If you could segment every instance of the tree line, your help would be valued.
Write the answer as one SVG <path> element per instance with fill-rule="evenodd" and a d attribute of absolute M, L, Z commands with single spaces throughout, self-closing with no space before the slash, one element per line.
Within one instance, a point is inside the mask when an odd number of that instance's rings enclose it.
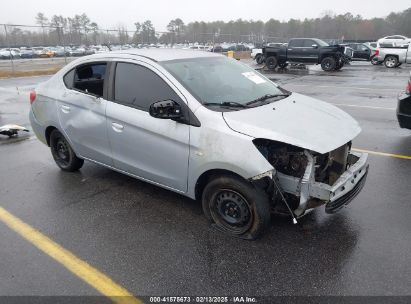
<path fill-rule="evenodd" d="M 95 22 L 90 19 L 85 13 L 71 17 L 65 17 L 61 15 L 54 15 L 49 18 L 39 11 L 35 18 L 36 26 L 19 26 L 7 25 L 0 29 L 0 46 L 70 45 L 111 44 L 119 44 L 134 43 L 139 44 L 164 43 L 168 44 L 192 42 L 205 43 L 238 42 L 284 42 L 293 37 L 315 37 L 325 39 L 350 40 L 375 40 L 384 36 L 394 34 L 401 34 L 411 37 L 411 7 L 401 12 L 392 12 L 386 17 L 366 19 L 359 15 L 354 15 L 348 12 L 344 14 L 336 14 L 331 11 L 324 11 L 319 18 L 307 18 L 303 20 L 293 19 L 282 21 L 270 18 L 267 22 L 239 19 L 226 22 L 222 21 L 214 21 L 210 22 L 196 21 L 185 24 L 183 20 L 179 18 L 173 19 L 168 23 L 166 32 L 158 32 L 150 20 L 135 22 L 132 29 L 119 25 L 111 29 L 103 29 Z"/>

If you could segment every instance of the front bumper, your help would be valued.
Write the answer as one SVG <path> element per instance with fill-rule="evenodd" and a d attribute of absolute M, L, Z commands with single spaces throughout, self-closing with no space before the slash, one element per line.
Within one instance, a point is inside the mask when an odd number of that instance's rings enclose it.
<path fill-rule="evenodd" d="M 296 216 L 303 216 L 309 210 L 320 205 L 325 204 L 325 209 L 327 213 L 335 213 L 353 200 L 355 196 L 359 193 L 364 186 L 368 171 L 369 166 L 368 161 L 368 154 L 364 153 L 360 153 L 350 152 L 348 156 L 348 168 L 338 179 L 333 185 L 317 182 L 315 180 L 315 161 L 313 157 L 307 153 L 309 161 L 305 172 L 303 178 L 298 178 L 277 172 L 277 177 L 281 187 L 284 192 L 297 196 L 300 200 L 298 208 L 294 212 Z"/>

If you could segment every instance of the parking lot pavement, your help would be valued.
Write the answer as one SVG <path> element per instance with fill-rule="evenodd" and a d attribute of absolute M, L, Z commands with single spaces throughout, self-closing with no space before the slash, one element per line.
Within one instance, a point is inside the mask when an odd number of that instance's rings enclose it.
<path fill-rule="evenodd" d="M 252 242 L 231 238 L 211 229 L 203 216 L 200 203 L 87 162 L 78 173 L 63 173 L 55 165 L 47 147 L 34 138 L 8 144 L 6 139 L 0 140 L 0 206 L 15 215 L 91 265 L 137 296 L 158 295 L 410 295 L 411 267 L 411 220 L 409 181 L 411 169 L 411 160 L 370 154 L 370 172 L 364 189 L 350 205 L 335 215 L 326 215 L 322 209 L 317 210 L 300 220 L 300 225 L 293 225 L 289 219 L 274 217 L 269 231 L 262 239 Z M 411 131 L 399 129 L 395 116 L 396 96 L 405 86 L 410 69 L 406 67 L 392 70 L 363 63 L 354 63 L 338 72 L 328 74 L 316 69 L 267 74 L 270 78 L 278 81 L 285 88 L 336 104 L 359 121 L 363 130 L 352 146 L 356 148 L 407 156 L 411 156 Z M 98 294 L 86 285 L 11 231 L 0 220 L 0 278 L 0 295 L 65 294 Z M 12 92 L 11 88 L 28 88 L 44 78 L 29 79 L 0 80 L 0 121 L 10 122 L 14 119 L 27 126 L 28 98 Z"/>

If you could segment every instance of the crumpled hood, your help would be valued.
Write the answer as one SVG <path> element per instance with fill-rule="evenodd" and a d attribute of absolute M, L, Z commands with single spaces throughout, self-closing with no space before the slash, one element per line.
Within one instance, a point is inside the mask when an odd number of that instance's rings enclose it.
<path fill-rule="evenodd" d="M 229 127 L 235 131 L 248 135 L 255 138 L 262 138 L 286 143 L 323 154 L 331 151 L 345 144 L 353 139 L 360 133 L 361 129 L 358 123 L 347 113 L 332 105 L 297 93 L 293 93 L 290 97 L 266 105 L 244 110 L 223 113 L 224 118 Z"/>

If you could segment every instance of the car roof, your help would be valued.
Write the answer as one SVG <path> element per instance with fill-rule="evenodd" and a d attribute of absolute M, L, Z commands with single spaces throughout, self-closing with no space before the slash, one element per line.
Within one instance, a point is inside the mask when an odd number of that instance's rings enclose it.
<path fill-rule="evenodd" d="M 174 60 L 183 59 L 200 58 L 211 57 L 219 57 L 223 55 L 211 52 L 201 51 L 195 51 L 187 49 L 128 49 L 130 50 L 115 51 L 99 54 L 91 55 L 90 57 L 98 58 L 111 57 L 130 58 L 134 56 L 139 56 L 147 58 L 157 62 Z"/>

